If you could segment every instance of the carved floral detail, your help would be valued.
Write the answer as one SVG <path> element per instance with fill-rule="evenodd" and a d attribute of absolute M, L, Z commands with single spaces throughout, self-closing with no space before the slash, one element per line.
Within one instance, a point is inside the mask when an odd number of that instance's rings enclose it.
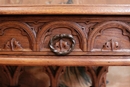
<path fill-rule="evenodd" d="M 7 41 L 7 43 L 5 45 L 3 50 L 7 50 L 16 51 L 22 51 L 23 49 L 19 41 L 18 41 L 14 38 L 10 39 L 12 40 Z"/>
<path fill-rule="evenodd" d="M 102 50 L 106 51 L 104 50 L 109 51 L 107 50 L 111 51 L 115 50 L 117 51 L 121 51 L 126 50 L 124 51 L 129 51 L 129 42 L 127 40 L 129 39 L 127 38 L 130 38 L 129 34 L 130 28 L 128 24 L 124 22 L 120 21 L 105 21 L 107 22 L 102 22 L 94 26 L 94 28 L 92 32 L 90 32 L 88 40 L 88 51 L 104 51 Z M 117 40 L 115 41 L 109 41 L 103 44 L 105 45 L 102 48 L 102 43 L 103 45 L 102 41 L 106 39 L 105 38 L 109 40 L 112 38 L 115 40 Z M 120 41 L 120 44 L 119 42 L 116 42 L 116 41 Z M 110 46 L 109 48 L 109 44 L 110 42 Z M 120 40 L 121 40 L 123 41 L 121 42 Z M 99 41 L 98 42 L 98 43 L 95 42 Z M 127 42 L 123 42 L 124 41 L 125 41 Z M 101 46 L 100 48 L 98 47 Z"/>
<path fill-rule="evenodd" d="M 112 39 L 108 41 L 103 45 L 102 51 L 105 50 L 106 50 L 109 51 L 107 50 L 111 51 L 120 49 L 119 43 L 115 41 Z"/>
<path fill-rule="evenodd" d="M 54 46 L 56 49 L 57 50 L 60 52 L 69 50 L 70 49 L 70 45 L 68 44 L 69 43 L 61 39 L 60 41 L 56 42 Z"/>

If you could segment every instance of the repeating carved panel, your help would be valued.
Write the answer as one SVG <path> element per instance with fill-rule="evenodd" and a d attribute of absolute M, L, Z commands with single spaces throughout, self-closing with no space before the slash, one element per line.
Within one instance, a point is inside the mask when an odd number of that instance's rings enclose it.
<path fill-rule="evenodd" d="M 101 22 L 101 20 L 97 21 L 91 20 L 93 21 L 88 21 L 84 20 L 84 22 L 78 22 L 62 21 L 58 21 L 50 22 L 46 20 L 46 22 L 41 20 L 39 21 L 34 22 L 26 21 L 25 23 L 15 22 L 17 21 L 1 22 L 0 40 L 1 40 L 0 46 L 0 50 L 3 51 L 33 51 L 31 50 L 38 51 L 50 51 L 49 44 L 50 39 L 56 35 L 61 34 L 69 34 L 73 36 L 76 43 L 74 50 L 75 51 L 122 51 L 129 51 L 130 49 L 130 43 L 129 26 L 127 23 L 119 21 L 113 21 Z M 60 42 L 62 42 L 62 45 L 65 43 L 68 44 L 63 46 L 69 46 L 70 46 L 71 42 L 69 40 L 65 39 L 61 40 L 60 38 L 59 41 L 56 41 L 54 45 L 55 45 L 55 48 L 59 43 Z M 34 40 L 37 39 L 37 41 Z M 5 26 L 8 25 L 10 26 Z"/>
<path fill-rule="evenodd" d="M 84 56 L 88 54 L 91 55 L 91 52 L 86 52 L 89 51 L 101 51 L 101 53 L 105 51 L 115 52 L 130 52 L 130 27 L 127 23 L 120 21 L 110 21 L 115 19 L 112 19 L 108 20 L 104 18 L 105 19 L 96 18 L 98 19 L 90 18 L 91 20 L 87 21 L 88 17 L 80 18 L 76 18 L 76 17 L 68 19 L 64 17 L 60 19 L 56 20 L 56 18 L 42 17 L 38 17 L 33 19 L 32 17 L 28 17 L 26 20 L 26 16 L 23 20 L 18 19 L 14 19 L 18 22 L 14 21 L 2 22 L 0 19 L 0 51 L 6 51 L 13 51 L 14 55 L 16 51 L 33 51 L 33 53 L 30 52 L 28 56 L 33 55 L 37 56 L 42 55 L 42 51 L 46 53 L 44 55 L 48 56 L 51 52 L 50 53 L 49 43 L 52 37 L 56 35 L 66 34 L 71 35 L 73 36 L 76 43 L 73 51 L 77 51 L 76 54 L 72 54 L 74 55 L 78 55 L 80 59 L 80 56 L 77 54 Z M 88 86 L 95 87 L 106 87 L 106 75 L 108 67 L 106 66 L 87 66 L 81 67 L 73 66 L 75 67 L 63 66 L 50 66 L 32 67 L 28 67 L 10 66 L 6 66 L 6 65 L 0 68 L 0 87 L 55 87 L 60 87 L 65 86 L 76 87 L 75 83 L 79 84 L 76 86 L 90 87 Z M 54 42 L 54 46 L 59 52 L 65 51 L 69 49 L 72 43 L 68 38 L 60 38 L 55 41 Z M 97 52 L 96 56 L 97 55 L 102 55 Z M 29 53 L 27 52 L 21 52 L 27 54 Z M 27 20 L 29 19 L 30 21 Z M 38 20 L 40 21 L 35 21 Z M 105 20 L 106 22 L 103 21 Z"/>
<path fill-rule="evenodd" d="M 92 31 L 88 41 L 89 49 L 87 50 L 96 51 L 130 51 L 130 29 L 129 25 L 125 24 L 127 23 L 116 21 L 108 21 L 110 22 L 105 22 L 98 25 L 94 27 L 94 30 Z"/>
<path fill-rule="evenodd" d="M 2 83 L 3 85 L 6 85 L 1 87 L 5 87 L 6 86 L 6 87 L 19 87 L 19 82 L 18 80 L 20 75 L 21 75 L 22 72 L 22 67 L 21 66 L 1 66 L 1 69 L 2 70 L 1 73 L 3 73 L 4 78 L 2 78 L 3 79 L 3 81 L 6 80 L 5 82 Z M 2 74 L 0 74 L 1 76 Z M 0 82 L 1 83 L 1 81 Z M 3 83 L 4 83 L 4 84 Z"/>
<path fill-rule="evenodd" d="M 59 22 L 55 21 L 57 22 L 53 22 L 46 24 L 48 25 L 43 26 L 40 32 L 37 37 L 37 44 L 38 42 L 37 47 L 37 49 L 41 51 L 50 51 L 49 47 L 48 47 L 50 39 L 54 36 L 60 34 L 68 34 L 73 36 L 76 43 L 74 51 L 86 51 L 86 39 L 83 38 L 87 38 L 86 37 L 82 30 L 80 26 L 79 26 L 75 23 L 74 22 L 60 21 Z M 71 44 L 71 42 L 69 40 L 65 39 L 63 40 L 69 44 Z M 58 43 L 55 43 L 56 46 Z M 81 42 L 82 44 L 82 45 L 80 44 Z"/>
<path fill-rule="evenodd" d="M 38 87 L 64 87 L 68 86 L 73 87 L 80 87 L 78 86 L 85 87 L 106 87 L 106 74 L 108 69 L 107 65 L 106 67 L 90 66 L 86 67 L 72 66 L 73 67 L 69 66 L 64 67 L 56 66 L 35 66 L 31 67 L 27 66 L 23 67 L 19 66 L 1 66 L 0 69 L 0 86 L 3 87 Z"/>
<path fill-rule="evenodd" d="M 30 51 L 35 50 L 35 36 L 34 32 L 32 32 L 30 28 L 26 25 L 22 23 L 14 21 L 10 21 L 8 22 L 4 22 L 0 24 L 0 42 L 1 40 L 0 46 L 0 50 L 3 51 Z"/>

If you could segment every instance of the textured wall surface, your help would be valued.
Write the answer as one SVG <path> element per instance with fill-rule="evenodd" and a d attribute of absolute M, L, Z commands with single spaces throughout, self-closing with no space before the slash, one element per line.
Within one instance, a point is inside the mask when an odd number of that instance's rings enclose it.
<path fill-rule="evenodd" d="M 130 0 L 0 0 L 0 4 L 2 5 L 9 4 L 47 4 L 45 5 L 52 4 L 50 5 L 57 4 L 130 4 Z"/>
<path fill-rule="evenodd" d="M 107 87 L 130 87 L 130 66 L 111 66 L 113 67 L 109 67 L 109 71 L 107 75 L 107 80 L 108 82 Z"/>

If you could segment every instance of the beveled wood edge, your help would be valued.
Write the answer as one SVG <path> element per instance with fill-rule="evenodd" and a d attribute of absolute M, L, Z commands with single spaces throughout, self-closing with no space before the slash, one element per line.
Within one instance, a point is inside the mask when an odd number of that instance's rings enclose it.
<path fill-rule="evenodd" d="M 130 15 L 130 5 L 114 5 L 116 4 L 111 5 L 107 5 L 103 4 L 105 5 L 24 5 L 16 6 L 18 5 L 10 6 L 11 5 L 4 6 L 0 6 L 0 15 Z"/>
<path fill-rule="evenodd" d="M 130 52 L 125 52 L 127 51 L 122 52 L 118 52 L 114 51 L 116 52 L 112 51 L 113 52 L 110 51 L 106 51 L 102 52 L 98 51 L 100 52 L 97 51 L 93 52 L 86 52 L 75 51 L 71 52 L 71 53 L 66 55 L 66 56 L 70 55 L 68 56 L 107 56 L 105 55 L 110 56 L 124 56 L 125 55 L 126 56 L 130 56 Z M 48 56 L 48 55 L 52 56 L 56 56 L 56 54 L 54 54 L 54 53 L 50 51 L 46 51 L 44 52 L 45 51 L 41 52 L 43 51 L 39 52 L 35 52 L 29 51 L 25 52 L 27 51 L 21 52 L 23 51 L 19 52 L 21 51 L 17 52 L 19 51 L 15 52 L 3 52 L 5 51 L 1 52 L 0 51 L 0 55 L 13 55 L 26 56 Z"/>
<path fill-rule="evenodd" d="M 130 64 L 130 56 L 72 56 L 74 57 L 70 56 L 6 56 L 8 55 L 4 56 L 1 55 L 0 58 L 0 64 L 13 65 L 17 65 L 32 66 L 48 66 L 52 65 L 63 66 L 129 66 Z"/>

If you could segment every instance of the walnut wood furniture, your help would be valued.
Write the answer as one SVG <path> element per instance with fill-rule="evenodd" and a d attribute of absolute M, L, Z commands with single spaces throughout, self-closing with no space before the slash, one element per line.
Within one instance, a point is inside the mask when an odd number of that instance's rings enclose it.
<path fill-rule="evenodd" d="M 128 5 L 86 5 L 76 5 L 70 6 L 72 5 L 64 6 L 60 5 L 56 6 L 55 5 L 51 6 L 27 6 L 1 6 L 0 9 L 0 61 L 1 67 L 0 74 L 3 80 L 1 84 L 5 84 L 7 85 L 2 87 L 20 87 L 19 81 L 21 73 L 24 73 L 23 66 L 44 66 L 46 72 L 50 79 L 50 87 L 57 87 L 59 76 L 64 72 L 65 66 L 86 66 L 86 73 L 90 75 L 92 82 L 92 87 L 106 87 L 106 74 L 109 66 L 129 66 L 130 64 L 130 6 Z M 8 79 L 8 83 L 3 83 L 6 81 L 3 81 Z M 56 66 L 55 70 L 52 66 Z"/>

